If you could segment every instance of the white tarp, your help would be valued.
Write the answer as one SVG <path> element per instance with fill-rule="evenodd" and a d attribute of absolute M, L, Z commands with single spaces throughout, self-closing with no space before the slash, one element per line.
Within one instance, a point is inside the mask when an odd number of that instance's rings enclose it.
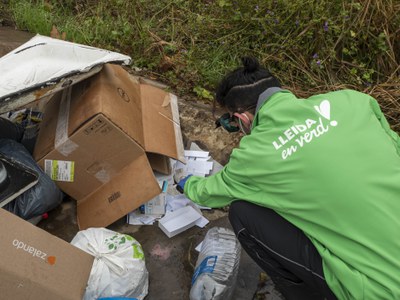
<path fill-rule="evenodd" d="M 53 93 L 69 85 L 77 82 L 91 76 L 99 71 L 104 63 L 109 63 L 130 64 L 131 60 L 129 56 L 106 50 L 56 39 L 39 35 L 37 35 L 26 43 L 0 58 L 0 113 L 15 109 L 43 97 Z"/>

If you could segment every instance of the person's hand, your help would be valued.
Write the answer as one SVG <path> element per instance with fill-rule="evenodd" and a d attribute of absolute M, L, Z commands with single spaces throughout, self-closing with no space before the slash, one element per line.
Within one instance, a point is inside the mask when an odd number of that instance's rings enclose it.
<path fill-rule="evenodd" d="M 192 174 L 189 175 L 181 179 L 178 183 L 176 187 L 177 190 L 181 193 L 185 192 L 184 191 L 184 186 L 186 182 L 192 175 Z"/>

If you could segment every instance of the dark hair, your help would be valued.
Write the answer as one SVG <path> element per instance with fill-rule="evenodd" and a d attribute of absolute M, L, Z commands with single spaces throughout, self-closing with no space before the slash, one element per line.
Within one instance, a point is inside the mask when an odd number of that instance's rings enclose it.
<path fill-rule="evenodd" d="M 227 74 L 221 81 L 217 87 L 215 99 L 217 103 L 223 107 L 225 107 L 231 111 L 239 111 L 244 110 L 250 107 L 255 107 L 257 103 L 260 94 L 270 87 L 281 87 L 280 82 L 265 68 L 261 67 L 257 59 L 253 57 L 242 57 L 242 62 L 243 66 L 236 69 Z"/>

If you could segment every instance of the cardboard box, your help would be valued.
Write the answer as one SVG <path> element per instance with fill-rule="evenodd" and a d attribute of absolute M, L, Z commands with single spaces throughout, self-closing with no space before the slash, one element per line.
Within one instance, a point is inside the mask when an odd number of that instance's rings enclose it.
<path fill-rule="evenodd" d="M 85 291 L 92 266 L 94 257 L 66 242 L 25 221 L 3 209 L 0 209 L 0 218 L 1 222 L 0 231 L 0 283 L 1 299 L 50 299 L 81 300 Z"/>
<path fill-rule="evenodd" d="M 106 227 L 162 192 L 153 173 L 153 169 L 163 173 L 170 173 L 170 158 L 185 161 L 176 96 L 156 87 L 142 82 L 117 65 L 105 65 L 98 74 L 59 93 L 47 104 L 34 152 L 34 157 L 38 163 L 56 182 L 61 189 L 77 201 L 78 224 L 81 230 L 91 227 Z"/>

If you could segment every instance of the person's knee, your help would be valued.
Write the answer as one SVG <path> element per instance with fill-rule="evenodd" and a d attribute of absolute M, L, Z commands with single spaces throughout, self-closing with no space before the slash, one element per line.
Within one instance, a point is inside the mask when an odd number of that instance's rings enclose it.
<path fill-rule="evenodd" d="M 240 200 L 239 201 L 235 201 L 230 204 L 229 209 L 229 219 L 234 218 L 234 219 L 237 218 L 238 213 L 240 210 L 242 206 L 242 202 L 245 202 Z"/>

